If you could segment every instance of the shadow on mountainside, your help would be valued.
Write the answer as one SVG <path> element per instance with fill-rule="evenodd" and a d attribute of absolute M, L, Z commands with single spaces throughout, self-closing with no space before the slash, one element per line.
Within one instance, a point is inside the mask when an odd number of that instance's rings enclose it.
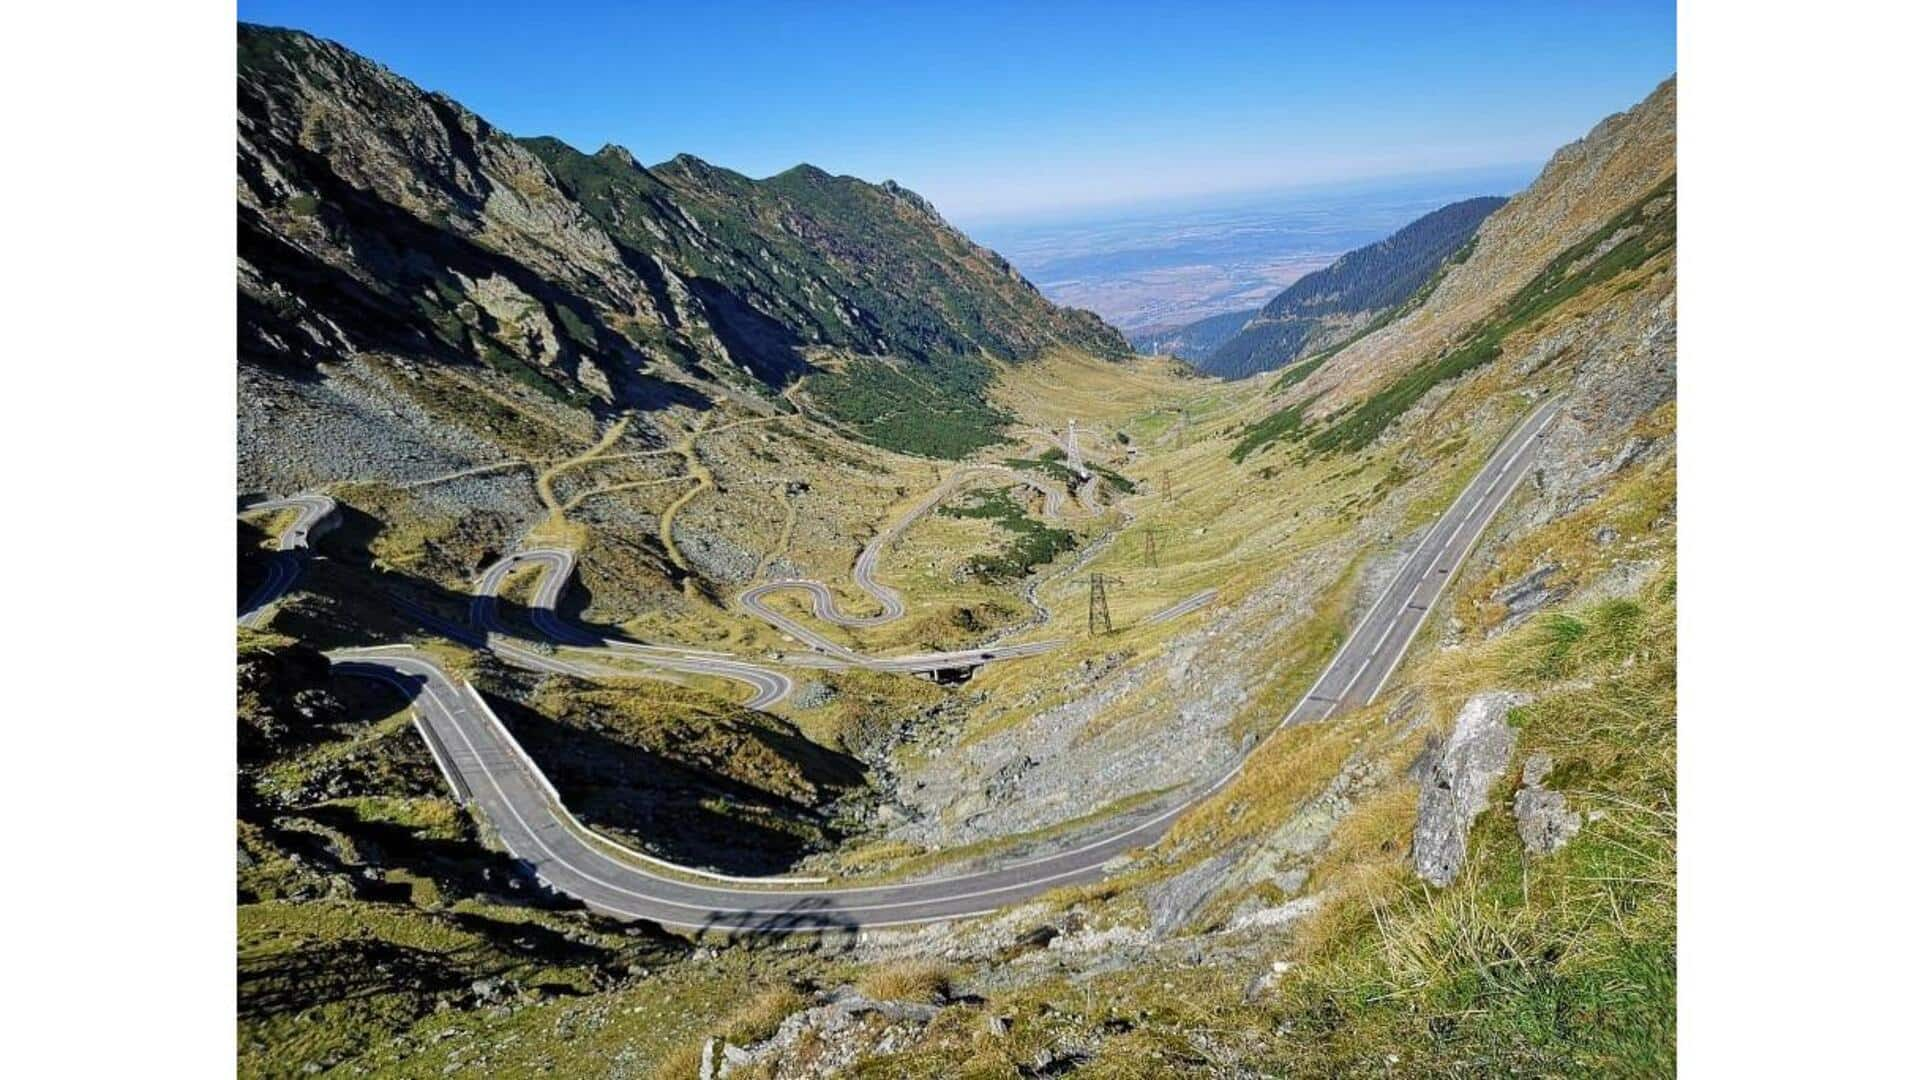
<path fill-rule="evenodd" d="M 785 387 L 812 370 L 801 350 L 804 343 L 790 328 L 760 312 L 720 283 L 706 278 L 693 277 L 686 280 L 686 284 L 710 314 L 715 335 L 731 355 L 745 365 L 761 382 L 776 388 Z"/>
<path fill-rule="evenodd" d="M 720 935 L 735 943 L 760 944 L 786 941 L 793 932 L 818 933 L 821 946 L 851 948 L 862 925 L 856 919 L 832 909 L 826 899 L 804 898 L 778 906 L 770 905 L 764 910 L 709 914 L 700 933 Z"/>
<path fill-rule="evenodd" d="M 406 643 L 425 636 L 446 638 L 477 649 L 485 646 L 484 634 L 470 622 L 475 598 L 471 591 L 455 591 L 431 579 L 377 562 L 372 552 L 385 523 L 343 501 L 337 502 L 337 525 L 315 541 L 315 557 L 310 557 L 303 575 L 269 625 L 323 650 L 359 646 Z M 580 614 L 592 596 L 574 579 L 562 597 L 561 617 L 596 642 L 631 641 L 620 629 L 585 623 Z M 532 609 L 519 601 L 497 596 L 491 600 L 496 619 L 530 643 L 546 640 L 532 622 Z M 499 555 L 485 550 L 473 570 L 492 563 Z M 242 572 L 261 576 L 264 568 Z"/>
<path fill-rule="evenodd" d="M 254 596 L 267 578 L 269 565 L 278 553 L 267 550 L 269 538 L 266 532 L 257 526 L 242 519 L 236 519 L 236 577 L 235 608 L 243 607 L 247 598 Z"/>
<path fill-rule="evenodd" d="M 339 179 L 323 156 L 300 148 L 295 169 L 314 190 L 314 221 L 335 243 L 350 246 L 355 263 L 372 274 L 361 278 L 282 238 L 252 207 L 239 206 L 238 254 L 267 287 L 239 292 L 238 344 L 241 360 L 265 365 L 297 378 L 319 379 L 318 365 L 364 350 L 492 369 L 548 396 L 604 417 L 633 409 L 652 411 L 676 405 L 707 409 L 712 402 L 694 389 L 645 373 L 652 359 L 596 315 L 596 305 L 619 307 L 623 301 L 611 294 L 584 297 L 567 291 L 517 261 L 421 219 Z M 555 330 L 556 356 L 549 369 L 522 360 L 508 344 L 525 333 L 499 323 L 469 299 L 466 282 L 501 280 L 536 302 Z M 582 390 L 581 363 L 590 358 L 606 377 L 613 401 L 603 401 Z M 269 204 L 278 197 L 258 172 L 261 164 L 242 155 L 240 175 Z"/>
<path fill-rule="evenodd" d="M 498 695 L 482 695 L 551 780 L 570 810 L 588 825 L 608 829 L 616 838 L 671 861 L 738 875 L 772 875 L 787 871 L 805 854 L 838 838 L 818 809 L 739 780 L 659 754 L 617 733 L 566 723 Z"/>
<path fill-rule="evenodd" d="M 864 787 L 865 771 L 856 758 L 814 743 L 784 721 L 698 692 L 676 689 L 672 693 L 694 697 L 659 701 L 671 746 L 663 753 L 643 744 L 640 720 L 612 715 L 608 723 L 587 706 L 556 718 L 494 693 L 488 699 L 578 815 L 668 859 L 737 874 L 773 874 L 789 869 L 801 856 L 837 840 L 826 812 L 840 796 Z M 341 502 L 341 524 L 320 538 L 295 591 L 276 608 L 268 627 L 318 650 L 445 638 L 481 650 L 487 639 L 468 621 L 474 597 L 401 570 L 375 565 L 367 548 L 381 530 L 378 520 Z M 494 598 L 498 619 L 535 637 L 531 609 L 517 601 Z M 572 623 L 594 640 L 626 640 L 616 629 Z M 496 672 L 510 684 L 546 678 L 503 665 Z M 591 600 L 586 589 L 573 581 L 566 592 L 570 606 Z M 766 784 L 749 783 L 754 768 L 765 769 Z"/>

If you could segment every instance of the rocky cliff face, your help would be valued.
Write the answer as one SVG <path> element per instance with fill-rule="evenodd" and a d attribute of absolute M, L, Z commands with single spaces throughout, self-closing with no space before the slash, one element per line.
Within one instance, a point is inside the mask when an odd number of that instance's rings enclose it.
<path fill-rule="evenodd" d="M 243 362 L 284 375 L 309 378 L 319 365 L 373 354 L 478 368 L 563 404 L 596 411 L 657 408 L 726 392 L 770 397 L 826 360 L 885 382 L 900 364 L 934 374 L 935 397 L 960 395 L 985 377 L 983 355 L 1016 361 L 1058 345 L 1118 358 L 1127 352 L 1120 335 L 1087 313 L 1056 309 L 999 257 L 967 241 L 918 196 L 895 184 L 873 185 L 803 166 L 759 182 L 684 156 L 650 170 L 614 146 L 589 157 L 551 139 L 516 140 L 441 94 L 431 94 L 341 47 L 296 32 L 241 26 L 239 41 L 239 342 Z M 858 431 L 867 418 L 856 413 L 841 417 Z M 841 397 L 820 395 L 830 413 Z"/>

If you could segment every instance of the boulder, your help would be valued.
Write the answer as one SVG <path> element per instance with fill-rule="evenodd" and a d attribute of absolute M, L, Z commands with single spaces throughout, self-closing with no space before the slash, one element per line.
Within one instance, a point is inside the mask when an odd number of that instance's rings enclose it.
<path fill-rule="evenodd" d="M 1542 786 L 1552 769 L 1553 759 L 1542 751 L 1528 756 L 1523 766 L 1521 790 L 1516 793 L 1513 810 L 1520 837 L 1529 856 L 1550 854 L 1565 846 L 1578 832 L 1582 824 L 1582 816 L 1568 808 L 1565 796 Z"/>
<path fill-rule="evenodd" d="M 1568 808 L 1565 797 L 1561 793 L 1541 788 L 1525 787 L 1516 794 L 1514 808 L 1519 834 L 1529 855 L 1548 855 L 1565 846 L 1581 828 L 1582 817 Z"/>
<path fill-rule="evenodd" d="M 1463 706 L 1444 745 L 1432 746 L 1417 765 L 1421 786 L 1413 842 L 1413 856 L 1416 873 L 1429 883 L 1443 887 L 1454 882 L 1466 862 L 1468 833 L 1474 820 L 1487 808 L 1489 791 L 1494 781 L 1505 772 L 1515 748 L 1516 734 L 1506 722 L 1508 712 L 1528 699 L 1513 692 L 1492 692 L 1476 695 Z"/>

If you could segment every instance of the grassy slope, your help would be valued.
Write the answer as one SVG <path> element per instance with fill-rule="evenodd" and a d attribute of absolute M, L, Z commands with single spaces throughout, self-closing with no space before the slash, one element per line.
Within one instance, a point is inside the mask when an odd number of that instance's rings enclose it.
<path fill-rule="evenodd" d="M 1181 823 L 1164 846 L 1174 853 L 1095 889 L 1064 895 L 1097 923 L 1132 921 L 1139 889 L 1246 841 L 1273 834 L 1352 759 L 1376 755 L 1393 779 L 1342 821 L 1306 888 L 1326 903 L 1292 938 L 1202 967 L 1156 958 L 1077 984 L 1045 981 L 990 995 L 974 1014 L 1030 1017 L 1009 1039 L 983 1040 L 959 1017 L 911 1054 L 871 1061 L 861 1075 L 910 1077 L 944 1059 L 962 1075 L 1003 1075 L 1044 1047 L 1099 1042 L 1101 1052 L 1075 1075 L 1123 1077 L 1206 1071 L 1229 1048 L 1237 1068 L 1301 1076 L 1490 1074 L 1671 1074 L 1675 1019 L 1675 613 L 1670 530 L 1648 526 L 1622 541 L 1662 555 L 1668 568 L 1633 596 L 1570 605 L 1537 617 L 1518 633 L 1427 658 L 1403 683 L 1428 711 L 1413 731 L 1383 721 L 1389 702 L 1330 723 L 1288 731 L 1263 747 L 1238 782 Z M 1405 858 L 1418 785 L 1406 775 L 1425 731 L 1440 735 L 1465 697 L 1492 688 L 1526 690 L 1535 700 L 1512 715 L 1521 749 L 1474 830 L 1471 860 L 1460 883 L 1447 890 L 1428 889 L 1414 878 Z M 1567 849 L 1544 859 L 1523 854 L 1510 813 L 1520 758 L 1539 749 L 1556 759 L 1547 783 L 1592 817 Z M 1648 493 L 1671 483 L 1671 459 L 1620 486 L 1594 513 L 1615 523 L 1647 522 Z M 1249 997 L 1243 989 L 1269 969 L 1268 958 L 1291 966 L 1274 990 Z M 1202 926 L 1248 896 L 1278 901 L 1254 888 L 1209 904 Z M 1483 590 L 1470 590 L 1455 602 L 1463 613 L 1488 602 Z"/>

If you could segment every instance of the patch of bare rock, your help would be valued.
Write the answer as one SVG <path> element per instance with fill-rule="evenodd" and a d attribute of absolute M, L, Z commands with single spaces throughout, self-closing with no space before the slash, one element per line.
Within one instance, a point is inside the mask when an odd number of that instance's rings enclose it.
<path fill-rule="evenodd" d="M 1506 771 L 1517 742 L 1516 732 L 1505 722 L 1509 711 L 1528 699 L 1519 693 L 1499 691 L 1477 694 L 1464 704 L 1445 743 L 1431 743 L 1415 767 L 1421 783 L 1413 842 L 1414 871 L 1424 880 L 1439 887 L 1452 884 L 1466 864 L 1468 834 L 1475 819 L 1487 809 L 1490 786 Z"/>

